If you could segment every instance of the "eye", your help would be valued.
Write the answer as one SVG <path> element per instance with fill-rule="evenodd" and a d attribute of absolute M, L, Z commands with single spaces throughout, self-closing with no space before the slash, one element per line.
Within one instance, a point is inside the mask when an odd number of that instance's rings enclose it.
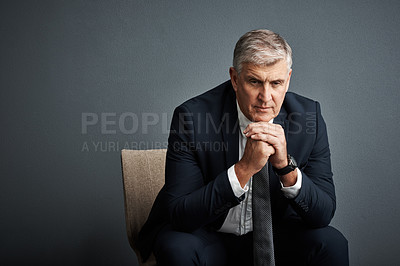
<path fill-rule="evenodd" d="M 255 79 L 250 79 L 249 82 L 253 85 L 261 84 L 260 83 L 260 81 Z"/>
<path fill-rule="evenodd" d="M 277 87 L 281 85 L 282 85 L 283 82 L 280 80 L 275 80 L 277 81 L 272 81 L 271 83 L 273 87 Z"/>

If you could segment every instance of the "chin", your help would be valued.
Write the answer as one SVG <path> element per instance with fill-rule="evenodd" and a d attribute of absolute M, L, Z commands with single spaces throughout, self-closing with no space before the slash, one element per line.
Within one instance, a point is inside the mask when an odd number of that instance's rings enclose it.
<path fill-rule="evenodd" d="M 264 116 L 256 116 L 254 120 L 252 121 L 257 122 L 268 122 L 273 118 L 269 118 L 269 115 L 268 117 Z"/>
<path fill-rule="evenodd" d="M 255 115 L 254 113 L 253 120 L 255 122 L 268 122 L 275 117 L 271 114 L 267 113 L 256 113 Z"/>

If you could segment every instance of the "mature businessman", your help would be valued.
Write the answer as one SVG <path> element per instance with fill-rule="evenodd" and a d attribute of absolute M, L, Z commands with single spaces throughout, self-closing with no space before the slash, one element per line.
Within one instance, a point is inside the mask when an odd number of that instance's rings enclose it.
<path fill-rule="evenodd" d="M 319 103 L 288 91 L 292 69 L 292 49 L 280 35 L 268 30 L 255 30 L 247 33 L 240 38 L 235 47 L 233 65 L 229 70 L 230 80 L 203 94 L 187 101 L 175 109 L 171 125 L 166 162 L 165 185 L 159 194 L 147 221 L 140 234 L 141 253 L 145 259 L 153 251 L 159 265 L 348 265 L 348 252 L 347 241 L 341 233 L 329 225 L 336 209 L 334 185 L 332 178 L 330 155 L 326 126 L 322 117 Z"/>

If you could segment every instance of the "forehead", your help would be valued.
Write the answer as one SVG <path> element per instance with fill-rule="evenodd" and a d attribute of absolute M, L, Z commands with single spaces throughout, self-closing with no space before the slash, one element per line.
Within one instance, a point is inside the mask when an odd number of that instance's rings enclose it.
<path fill-rule="evenodd" d="M 280 60 L 270 65 L 258 65 L 250 63 L 244 63 L 242 66 L 242 71 L 243 75 L 247 77 L 252 76 L 255 78 L 264 79 L 276 79 L 274 78 L 282 79 L 288 76 L 289 70 L 287 64 L 285 60 Z"/>

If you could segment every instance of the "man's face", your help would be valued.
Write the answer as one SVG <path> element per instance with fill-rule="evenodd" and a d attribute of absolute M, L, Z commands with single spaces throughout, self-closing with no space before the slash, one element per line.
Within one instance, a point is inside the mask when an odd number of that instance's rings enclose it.
<path fill-rule="evenodd" d="M 246 63 L 242 65 L 242 70 L 239 76 L 235 69 L 231 67 L 230 70 L 231 82 L 236 93 L 236 97 L 240 108 L 244 115 L 250 120 L 254 122 L 267 122 L 276 117 L 279 113 L 286 93 L 288 89 L 292 70 L 288 71 L 286 60 L 280 60 L 273 64 L 268 66 L 263 66 Z"/>

